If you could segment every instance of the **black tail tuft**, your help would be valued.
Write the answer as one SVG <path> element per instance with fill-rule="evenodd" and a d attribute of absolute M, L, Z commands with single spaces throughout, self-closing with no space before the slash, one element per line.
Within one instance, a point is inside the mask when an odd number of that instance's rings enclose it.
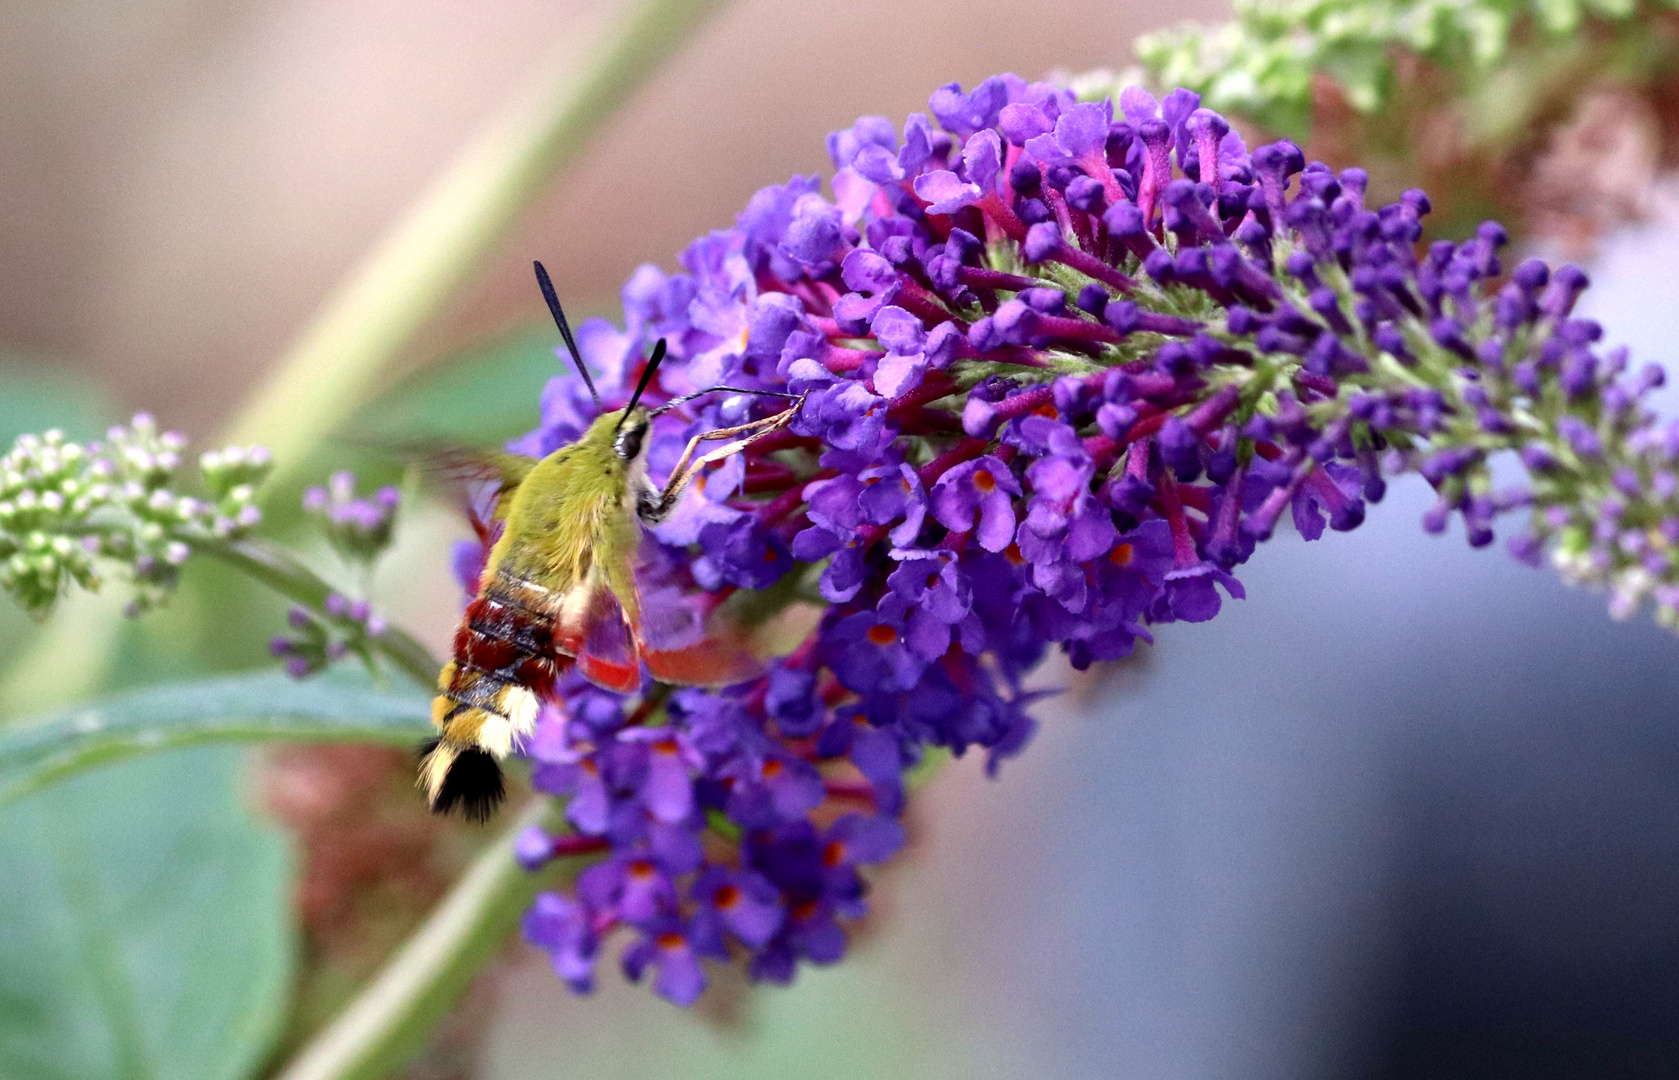
<path fill-rule="evenodd" d="M 506 795 L 502 771 L 494 756 L 482 749 L 470 748 L 459 751 L 432 803 L 433 812 L 446 815 L 459 807 L 465 819 L 477 823 L 487 822 L 505 799 Z M 429 753 L 437 744 L 437 740 L 432 740 L 421 747 L 422 753 Z"/>

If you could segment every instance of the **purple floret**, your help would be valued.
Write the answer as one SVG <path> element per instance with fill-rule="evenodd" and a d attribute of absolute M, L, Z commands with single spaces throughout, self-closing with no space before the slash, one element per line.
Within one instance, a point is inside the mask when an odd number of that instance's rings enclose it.
<path fill-rule="evenodd" d="M 910 775 L 931 751 L 982 751 L 989 771 L 1026 747 L 1037 725 L 1022 680 L 1053 647 L 1078 668 L 1128 655 L 1157 622 L 1205 622 L 1245 593 L 1234 572 L 1281 526 L 1309 540 L 1358 526 L 1393 472 L 1417 472 L 1439 495 L 1423 525 L 1436 532 L 1460 516 L 1471 544 L 1489 543 L 1501 512 L 1530 515 L 1510 550 L 1532 564 L 1547 550 L 1570 577 L 1611 587 L 1618 614 L 1651 600 L 1666 623 L 1679 627 L 1679 427 L 1658 431 L 1641 401 L 1662 379 L 1599 347 L 1601 327 L 1572 315 L 1586 277 L 1528 259 L 1500 280 L 1504 231 L 1489 222 L 1464 243 L 1419 244 L 1430 201 L 1417 190 L 1384 207 L 1366 207 L 1367 175 L 1312 163 L 1286 140 L 1254 149 L 1187 90 L 1079 103 L 1064 89 L 1001 75 L 970 89 L 946 85 L 901 127 L 873 116 L 831 136 L 832 192 L 813 176 L 759 190 L 732 226 L 695 241 L 674 273 L 643 266 L 624 288 L 624 329 L 594 320 L 579 331 L 608 409 L 625 402 L 656 339 L 670 350 L 645 395 L 651 405 L 716 384 L 804 395 L 789 427 L 699 477 L 644 550 L 646 606 L 700 617 L 716 605 L 760 630 L 765 672 L 734 686 L 613 695 L 566 671 L 527 745 L 536 789 L 567 798 L 568 833 L 520 837 L 519 858 L 533 867 L 567 851 L 608 850 L 568 896 L 542 894 L 524 926 L 572 987 L 587 990 L 602 940 L 622 934 L 625 973 L 684 1005 L 704 990 L 707 964 L 742 956 L 751 978 L 778 983 L 845 955 L 849 927 L 868 912 L 869 875 L 901 847 Z M 717 393 L 658 418 L 649 437 L 650 473 L 666 476 L 688 438 L 785 409 L 785 400 Z M 512 448 L 541 455 L 576 440 L 596 413 L 582 382 L 566 373 L 542 392 L 542 424 Z M 1506 450 L 1530 471 L 1528 485 L 1494 491 L 1488 462 Z M 363 531 L 395 505 L 382 494 L 340 516 Z M 463 545 L 455 564 L 464 586 L 475 587 L 483 545 Z M 322 491 L 309 497 L 319 513 L 345 501 Z"/>

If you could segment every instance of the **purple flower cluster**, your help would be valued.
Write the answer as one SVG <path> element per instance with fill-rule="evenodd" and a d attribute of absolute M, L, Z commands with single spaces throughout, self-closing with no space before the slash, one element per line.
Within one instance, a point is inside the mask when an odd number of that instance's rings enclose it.
<path fill-rule="evenodd" d="M 294 605 L 288 610 L 287 622 L 291 633 L 272 637 L 269 643 L 270 654 L 283 662 L 286 673 L 294 679 L 307 678 L 354 653 L 372 668 L 372 641 L 385 633 L 387 627 L 383 617 L 374 612 L 369 602 L 332 591 L 326 596 L 319 614 L 301 605 Z"/>
<path fill-rule="evenodd" d="M 318 612 L 297 604 L 288 610 L 289 633 L 270 638 L 269 654 L 282 661 L 289 676 L 304 679 L 355 653 L 372 671 L 375 640 L 386 634 L 387 624 L 367 600 L 332 591 L 325 596 Z M 368 572 L 391 542 L 401 497 L 397 487 L 381 486 L 368 498 L 356 497 L 356 474 L 343 470 L 332 475 L 327 485 L 306 488 L 301 501 L 305 513 L 315 519 L 340 557 Z"/>
<path fill-rule="evenodd" d="M 703 476 L 657 533 L 644 587 L 693 632 L 710 606 L 738 602 L 746 620 L 813 612 L 758 680 L 721 690 L 659 688 L 625 699 L 566 675 L 528 747 L 537 788 L 565 797 L 572 833 L 523 837 L 520 857 L 533 866 L 559 854 L 606 850 L 569 895 L 543 894 L 524 925 L 572 987 L 588 989 L 604 938 L 620 930 L 624 971 L 683 1004 L 705 987 L 704 958 L 744 957 L 753 978 L 787 982 L 801 960 L 829 964 L 846 950 L 845 924 L 866 912 L 864 867 L 899 849 L 907 775 L 932 754 L 983 749 L 990 769 L 1025 746 L 1035 727 L 1022 679 L 1054 644 L 1078 667 L 1127 655 L 1155 622 L 1208 620 L 1243 589 L 1231 573 L 1286 514 L 1305 539 L 1358 526 L 1392 470 L 1416 469 L 1441 493 L 1430 529 L 1460 514 L 1473 544 L 1488 542 L 1497 512 L 1531 505 L 1535 524 L 1514 545 L 1529 558 L 1551 537 L 1571 573 L 1613 582 L 1622 608 L 1650 595 L 1679 619 L 1671 545 L 1679 540 L 1679 430 L 1657 435 L 1639 402 L 1660 371 L 1623 379 L 1624 355 L 1595 352 L 1598 327 L 1569 315 L 1585 277 L 1529 260 L 1503 277 L 1500 228 L 1417 250 L 1428 199 L 1418 190 L 1372 210 L 1362 170 L 1330 171 L 1286 141 L 1253 150 L 1189 91 L 1079 102 L 1065 89 L 1003 75 L 972 90 L 944 87 L 899 129 L 875 116 L 830 136 L 831 194 L 812 176 L 758 191 L 732 228 L 696 240 L 674 274 L 643 266 L 624 287 L 625 330 L 594 319 L 577 334 L 607 397 L 624 400 L 652 340 L 664 338 L 670 354 L 647 396 L 655 401 L 718 384 L 807 394 L 794 424 Z M 763 399 L 715 395 L 655 427 L 650 471 L 668 472 L 688 435 L 751 419 Z M 560 376 L 542 394 L 542 426 L 513 448 L 544 454 L 580 435 L 593 413 L 580 382 Z M 1487 459 L 1516 450 L 1534 478 L 1523 490 L 1493 492 Z"/>

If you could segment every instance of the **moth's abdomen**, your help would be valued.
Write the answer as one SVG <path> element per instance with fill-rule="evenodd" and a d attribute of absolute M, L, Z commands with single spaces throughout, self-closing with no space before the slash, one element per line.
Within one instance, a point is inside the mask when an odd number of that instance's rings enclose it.
<path fill-rule="evenodd" d="M 454 659 L 440 673 L 438 697 L 434 701 L 434 721 L 447 741 L 475 744 L 499 758 L 510 752 L 516 740 L 533 730 L 540 701 L 550 693 L 558 673 L 553 645 L 554 614 L 530 604 L 533 587 L 523 582 L 506 582 L 499 578 L 469 605 L 454 642 Z"/>
<path fill-rule="evenodd" d="M 425 747 L 419 775 L 434 811 L 446 814 L 459 805 L 470 819 L 487 819 L 504 796 L 499 761 L 533 731 L 541 701 L 551 693 L 561 663 L 571 662 L 554 652 L 555 615 L 550 609 L 548 590 L 527 581 L 500 575 L 470 603 L 454 640 L 453 658 L 441 671 L 431 717 L 440 737 Z"/>
<path fill-rule="evenodd" d="M 456 745 L 438 737 L 421 744 L 421 783 L 426 786 L 430 807 L 434 812 L 447 815 L 459 807 L 468 821 L 486 822 L 506 797 L 501 767 L 493 756 L 477 747 Z"/>

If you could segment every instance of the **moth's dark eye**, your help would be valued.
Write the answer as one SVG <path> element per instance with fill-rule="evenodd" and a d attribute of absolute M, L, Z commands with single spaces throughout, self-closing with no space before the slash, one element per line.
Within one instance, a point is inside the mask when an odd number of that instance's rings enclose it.
<path fill-rule="evenodd" d="M 621 430 L 617 437 L 615 444 L 615 451 L 621 459 L 627 462 L 634 460 L 640 453 L 647 426 L 644 422 L 633 426 L 628 426 Z"/>

